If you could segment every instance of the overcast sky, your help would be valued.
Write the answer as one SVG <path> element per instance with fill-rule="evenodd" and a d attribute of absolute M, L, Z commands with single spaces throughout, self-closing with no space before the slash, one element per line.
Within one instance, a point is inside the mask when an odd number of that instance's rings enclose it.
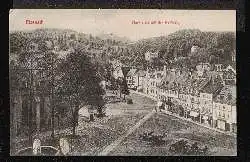
<path fill-rule="evenodd" d="M 101 33 L 112 33 L 121 36 L 129 37 L 132 40 L 136 40 L 144 38 L 166 35 L 181 29 L 199 29 L 202 31 L 236 31 L 236 10 L 161 10 L 145 9 L 141 10 L 137 9 L 117 9 L 113 10 L 109 9 L 61 9 L 15 9 L 10 12 L 9 29 L 12 30 L 27 30 L 41 28 L 53 28 L 72 29 L 81 32 L 97 35 Z M 180 24 L 132 24 L 132 20 L 139 21 L 174 21 Z M 25 24 L 25 20 L 43 20 L 43 24 L 40 25 L 36 24 L 31 25 L 29 24 Z"/>

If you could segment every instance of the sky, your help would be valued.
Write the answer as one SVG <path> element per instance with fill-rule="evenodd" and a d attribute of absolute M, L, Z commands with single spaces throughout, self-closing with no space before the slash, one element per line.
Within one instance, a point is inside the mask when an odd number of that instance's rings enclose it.
<path fill-rule="evenodd" d="M 104 34 L 108 34 L 112 33 L 121 37 L 126 37 L 132 40 L 137 40 L 141 39 L 166 35 L 181 29 L 199 29 L 202 31 L 236 31 L 236 10 L 171 10 L 149 9 L 14 9 L 10 11 L 9 18 L 9 31 L 18 30 L 30 30 L 40 28 L 51 28 L 72 29 L 76 31 L 94 35 Z M 43 20 L 43 24 L 26 24 L 26 20 Z M 132 21 L 148 22 L 150 23 L 156 21 L 156 24 L 133 24 Z M 158 21 L 163 21 L 163 24 L 158 24 Z"/>

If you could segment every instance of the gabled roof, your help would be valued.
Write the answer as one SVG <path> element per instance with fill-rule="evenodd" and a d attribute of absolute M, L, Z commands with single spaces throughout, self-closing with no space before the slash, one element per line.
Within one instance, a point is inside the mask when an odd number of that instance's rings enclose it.
<path fill-rule="evenodd" d="M 218 96 L 215 100 L 216 102 L 223 103 L 231 105 L 236 105 L 236 86 L 227 85 L 223 87 L 221 91 L 218 95 Z M 222 96 L 221 98 L 219 97 Z"/>
<path fill-rule="evenodd" d="M 225 69 L 226 71 L 230 69 L 236 74 L 236 64 L 234 68 L 233 65 L 228 65 Z"/>
<path fill-rule="evenodd" d="M 142 70 L 139 70 L 135 73 L 139 76 L 142 77 L 146 75 L 146 71 Z"/>
<path fill-rule="evenodd" d="M 161 83 L 163 87 L 167 88 L 171 88 L 174 81 L 175 81 L 176 77 L 176 75 L 170 72 L 167 72 L 166 76 L 162 79 Z"/>
<path fill-rule="evenodd" d="M 134 76 L 138 70 L 136 69 L 130 69 L 127 75 L 128 76 Z"/>
<path fill-rule="evenodd" d="M 213 96 L 216 96 L 221 90 L 223 86 L 220 82 L 217 81 L 213 82 L 212 79 L 210 79 L 207 84 L 203 87 L 201 88 L 200 92 L 205 93 L 213 94 Z"/>

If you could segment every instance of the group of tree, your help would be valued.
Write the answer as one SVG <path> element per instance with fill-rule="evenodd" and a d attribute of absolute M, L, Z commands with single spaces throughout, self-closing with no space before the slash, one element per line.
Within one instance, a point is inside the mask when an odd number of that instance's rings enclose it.
<path fill-rule="evenodd" d="M 105 90 L 101 87 L 100 82 L 109 75 L 104 66 L 106 66 L 105 62 L 97 62 L 101 60 L 94 60 L 90 58 L 90 54 L 80 48 L 75 47 L 74 51 L 67 54 L 65 58 L 60 58 L 58 54 L 50 50 L 43 46 L 46 39 L 42 39 L 32 38 L 24 34 L 14 33 L 10 33 L 10 56 L 15 56 L 10 63 L 10 86 L 12 90 L 11 93 L 16 91 L 24 91 L 23 87 L 28 87 L 28 92 L 35 92 L 38 94 L 30 94 L 34 96 L 40 94 L 48 95 L 52 98 L 51 102 L 53 102 L 52 107 L 62 102 L 67 102 L 68 110 L 72 112 L 72 131 L 74 135 L 78 121 L 78 112 L 81 107 L 87 105 L 89 112 L 93 112 L 96 109 L 99 116 L 103 116 L 103 109 L 105 105 L 103 97 Z M 35 51 L 27 51 L 26 47 L 30 45 L 30 43 L 34 43 L 35 40 L 38 45 L 38 49 Z M 31 83 L 31 77 L 33 80 Z"/>
<path fill-rule="evenodd" d="M 77 125 L 78 121 L 78 112 L 82 105 L 88 105 L 89 112 L 97 111 L 100 116 L 103 112 L 102 109 L 105 105 L 103 98 L 104 93 L 105 95 L 105 90 L 101 87 L 100 83 L 102 80 L 101 76 L 98 75 L 98 67 L 91 60 L 85 52 L 80 50 L 81 49 L 76 49 L 75 52 L 71 53 L 67 55 L 66 59 L 61 62 L 58 67 L 58 71 L 60 71 L 60 75 L 59 82 L 56 87 L 56 91 L 58 91 L 58 94 L 61 94 L 60 98 L 64 100 L 66 99 L 70 106 L 72 112 L 73 118 L 73 134 L 75 134 L 75 129 Z M 93 119 L 93 115 L 92 112 L 90 118 Z M 67 93 L 66 98 L 64 97 Z"/>
<path fill-rule="evenodd" d="M 164 62 L 171 62 L 171 64 L 180 60 L 175 61 L 174 62 L 175 58 L 184 57 L 188 58 L 180 61 L 186 66 L 194 65 L 192 63 L 201 62 L 201 61 L 206 62 L 213 63 L 229 61 L 231 60 L 231 54 L 236 48 L 236 38 L 234 32 L 203 32 L 199 30 L 195 29 L 187 29 L 183 30 L 177 31 L 166 36 L 156 37 L 137 41 L 137 42 L 133 44 L 128 46 L 133 51 L 126 56 L 136 60 L 133 61 L 134 65 L 141 64 L 145 64 L 144 55 L 146 51 L 154 50 L 159 52 L 159 60 L 164 60 Z M 190 52 L 192 46 L 198 46 L 200 49 L 195 53 Z M 128 59 L 127 65 L 131 62 L 131 60 Z M 190 60 L 192 61 L 190 65 Z M 179 63 L 178 63 L 180 65 L 184 65 Z"/>

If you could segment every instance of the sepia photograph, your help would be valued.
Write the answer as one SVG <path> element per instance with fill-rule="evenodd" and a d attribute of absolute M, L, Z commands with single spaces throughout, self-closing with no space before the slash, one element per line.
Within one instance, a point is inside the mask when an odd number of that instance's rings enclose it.
<path fill-rule="evenodd" d="M 9 16 L 9 82 L 10 104 L 10 156 L 17 156 L 237 156 L 237 119 L 236 96 L 236 10 L 178 10 L 156 9 L 11 9 Z"/>

